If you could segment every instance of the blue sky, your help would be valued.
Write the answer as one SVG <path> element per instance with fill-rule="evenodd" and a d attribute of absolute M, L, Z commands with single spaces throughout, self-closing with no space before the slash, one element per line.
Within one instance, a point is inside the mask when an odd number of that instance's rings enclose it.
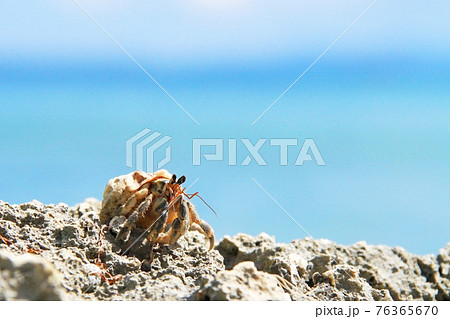
<path fill-rule="evenodd" d="M 268 232 L 284 242 L 307 236 L 251 179 L 257 180 L 312 236 L 349 244 L 361 240 L 374 244 L 400 245 L 415 253 L 435 253 L 449 241 L 450 141 L 449 69 L 450 31 L 448 17 L 450 6 L 447 1 L 434 1 L 433 5 L 420 1 L 380 1 L 254 126 L 249 125 L 372 3 L 368 1 L 320 1 L 195 1 L 79 1 L 200 123 L 199 128 L 72 1 L 7 1 L 3 3 L 0 18 L 0 199 L 15 203 L 37 199 L 47 203 L 60 201 L 74 204 L 90 196 L 100 198 L 107 179 L 131 171 L 125 164 L 125 141 L 146 127 L 170 136 L 173 159 L 165 168 L 188 177 L 188 183 L 200 178 L 194 188 L 220 213 L 218 219 L 199 201 L 195 201 L 201 216 L 213 226 L 219 238 L 226 234 Z M 300 167 L 293 166 L 299 147 L 289 153 L 290 166 L 279 166 L 277 150 L 266 145 L 261 152 L 269 164 L 228 167 L 225 162 L 205 162 L 200 166 L 192 166 L 192 138 L 247 138 L 255 142 L 260 138 L 313 138 L 327 163 L 323 168 L 309 162 Z M 241 146 L 238 150 L 238 163 L 248 154 Z"/>

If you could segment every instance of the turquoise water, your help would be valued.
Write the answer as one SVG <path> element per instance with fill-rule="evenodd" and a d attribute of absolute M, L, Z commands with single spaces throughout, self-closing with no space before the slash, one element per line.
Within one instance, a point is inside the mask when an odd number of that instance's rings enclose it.
<path fill-rule="evenodd" d="M 0 199 L 14 204 L 37 199 L 45 203 L 65 202 L 71 205 L 93 196 L 100 199 L 107 179 L 132 171 L 125 164 L 125 141 L 146 127 L 171 136 L 172 160 L 165 168 L 188 177 L 187 185 L 199 178 L 192 190 L 198 191 L 219 214 L 218 219 L 197 199 L 193 199 L 201 216 L 213 226 L 218 237 L 241 232 L 255 235 L 263 231 L 284 242 L 307 236 L 251 179 L 257 180 L 314 238 L 327 238 L 347 245 L 363 239 L 371 244 L 399 245 L 417 254 L 435 253 L 449 241 L 450 187 L 450 94 L 449 67 L 446 61 L 408 61 L 400 58 L 359 61 L 325 59 L 317 65 L 254 125 L 250 125 L 278 95 L 287 88 L 311 61 L 307 59 L 268 66 L 225 65 L 201 69 L 191 67 L 167 70 L 146 64 L 151 73 L 200 122 L 199 127 L 143 73 L 132 64 L 25 64 L 0 66 Z M 192 166 L 192 138 L 215 138 L 238 139 L 238 164 L 248 155 L 239 140 L 246 137 L 254 143 L 261 138 L 298 138 L 302 143 L 305 138 L 313 138 L 327 165 L 320 167 L 310 161 L 301 166 L 293 166 L 301 146 L 290 148 L 287 166 L 279 166 L 279 151 L 267 141 L 261 152 L 268 166 L 257 166 L 253 160 L 248 166 L 227 166 L 227 152 L 222 162 L 203 161 L 201 166 Z"/>

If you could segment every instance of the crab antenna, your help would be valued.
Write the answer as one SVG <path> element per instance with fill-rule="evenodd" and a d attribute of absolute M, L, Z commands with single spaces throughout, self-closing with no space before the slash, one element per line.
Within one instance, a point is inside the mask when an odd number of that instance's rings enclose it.
<path fill-rule="evenodd" d="M 201 196 L 197 194 L 196 196 L 202 201 L 203 201 L 203 202 L 207 207 L 211 209 L 216 216 L 217 218 L 218 216 L 218 215 L 216 211 L 204 200 Z"/>

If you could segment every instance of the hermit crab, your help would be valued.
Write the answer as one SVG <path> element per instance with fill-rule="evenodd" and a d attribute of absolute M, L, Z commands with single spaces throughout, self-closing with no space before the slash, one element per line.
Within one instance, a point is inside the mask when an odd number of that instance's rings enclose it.
<path fill-rule="evenodd" d="M 178 178 L 164 169 L 153 173 L 148 173 L 141 171 L 136 171 L 126 175 L 119 176 L 108 181 L 103 196 L 102 208 L 99 215 L 100 221 L 112 228 L 118 228 L 116 235 L 116 241 L 122 240 L 127 241 L 134 228 L 143 230 L 148 241 L 153 244 L 165 244 L 172 245 L 189 230 L 196 230 L 205 235 L 210 251 L 214 246 L 215 241 L 213 229 L 210 225 L 199 217 L 194 206 L 190 201 L 197 193 L 189 195 L 185 193 L 185 189 L 181 186 L 186 180 L 185 175 Z"/>

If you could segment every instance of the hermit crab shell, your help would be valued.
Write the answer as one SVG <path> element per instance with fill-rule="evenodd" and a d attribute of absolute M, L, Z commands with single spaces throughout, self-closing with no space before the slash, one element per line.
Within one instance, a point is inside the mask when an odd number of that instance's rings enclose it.
<path fill-rule="evenodd" d="M 143 171 L 137 171 L 124 175 L 119 176 L 111 179 L 107 182 L 103 195 L 102 207 L 99 215 L 100 221 L 104 224 L 109 223 L 115 215 L 118 210 L 130 197 L 133 194 L 147 181 L 158 176 L 169 179 L 173 176 L 167 170 L 160 170 L 153 173 L 147 173 Z"/>

